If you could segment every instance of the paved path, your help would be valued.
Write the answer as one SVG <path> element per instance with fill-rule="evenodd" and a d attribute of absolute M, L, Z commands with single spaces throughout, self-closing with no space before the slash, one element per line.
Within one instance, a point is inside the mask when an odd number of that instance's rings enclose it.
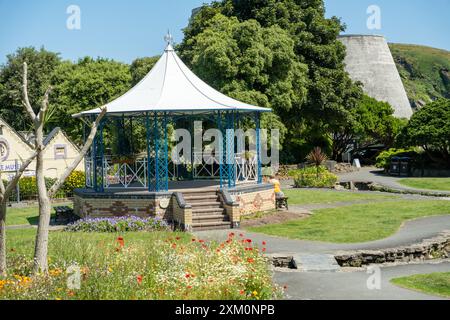
<path fill-rule="evenodd" d="M 443 216 L 435 216 L 406 221 L 397 233 L 387 238 L 369 242 L 360 243 L 342 244 L 303 240 L 297 240 L 244 231 L 240 232 L 234 231 L 238 233 L 243 233 L 245 237 L 253 239 L 258 245 L 263 241 L 267 241 L 267 252 L 270 253 L 331 253 L 343 250 L 378 249 L 389 248 L 397 246 L 415 244 L 420 242 L 424 239 L 433 237 L 445 230 L 450 230 L 450 214 Z M 194 233 L 200 238 L 207 240 L 211 240 L 222 241 L 226 239 L 230 230 L 212 230 L 210 231 L 201 231 Z"/>
<path fill-rule="evenodd" d="M 392 278 L 400 277 L 423 273 L 442 272 L 450 272 L 450 262 L 444 262 L 442 263 L 436 263 L 412 264 L 381 268 L 381 289 L 368 289 L 367 284 L 368 278 L 373 274 L 369 274 L 365 271 L 351 272 L 328 273 L 322 272 L 275 272 L 274 277 L 275 282 L 282 286 L 287 285 L 286 294 L 286 299 L 303 299 L 307 300 L 311 299 L 315 300 L 326 299 L 333 300 L 337 299 L 354 300 L 389 300 L 393 299 L 408 300 L 446 299 L 439 297 L 425 294 L 411 290 L 401 288 L 389 283 Z"/>
<path fill-rule="evenodd" d="M 235 233 L 242 233 L 244 237 L 251 238 L 257 245 L 266 240 L 267 253 L 288 253 L 293 255 L 299 267 L 297 271 L 288 270 L 280 272 L 276 271 L 274 275 L 274 281 L 282 286 L 287 285 L 286 299 L 356 299 L 360 300 L 383 299 L 406 299 L 410 300 L 443 299 L 437 297 L 394 286 L 389 282 L 392 278 L 420 273 L 443 272 L 450 272 L 450 262 L 439 263 L 431 262 L 385 267 L 381 267 L 381 289 L 369 290 L 367 286 L 368 275 L 365 271 L 347 272 L 335 272 L 339 269 L 332 260 L 330 254 L 341 250 L 380 249 L 419 243 L 424 239 L 433 237 L 445 230 L 450 230 L 450 215 L 421 218 L 405 222 L 398 232 L 390 237 L 380 240 L 362 243 L 344 244 L 339 244 L 301 240 L 294 240 L 248 232 L 240 232 L 236 230 Z M 203 239 L 221 241 L 227 238 L 229 230 L 195 232 L 197 236 Z"/>
<path fill-rule="evenodd" d="M 6 226 L 6 229 L 9 230 L 28 229 L 36 229 L 37 227 L 37 225 L 24 224 L 22 225 L 14 225 Z M 50 225 L 49 228 L 50 232 L 51 231 L 63 230 L 65 227 L 65 225 Z"/>
<path fill-rule="evenodd" d="M 447 194 L 450 196 L 450 191 L 445 191 L 431 190 L 412 188 L 401 184 L 397 181 L 406 177 L 399 177 L 391 176 L 383 174 L 383 170 L 381 170 L 375 167 L 364 167 L 357 171 L 349 173 L 342 173 L 338 174 L 339 180 L 342 182 L 352 181 L 369 182 L 374 182 L 392 189 L 407 191 L 432 193 Z"/>

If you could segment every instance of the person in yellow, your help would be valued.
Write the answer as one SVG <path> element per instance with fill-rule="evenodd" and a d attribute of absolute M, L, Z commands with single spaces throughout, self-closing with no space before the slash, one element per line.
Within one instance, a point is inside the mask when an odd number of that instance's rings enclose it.
<path fill-rule="evenodd" d="M 271 175 L 270 178 L 269 183 L 273 184 L 274 186 L 275 195 L 277 199 L 279 198 L 283 198 L 285 196 L 283 192 L 281 191 L 280 182 L 278 179 L 276 179 L 274 175 Z"/>

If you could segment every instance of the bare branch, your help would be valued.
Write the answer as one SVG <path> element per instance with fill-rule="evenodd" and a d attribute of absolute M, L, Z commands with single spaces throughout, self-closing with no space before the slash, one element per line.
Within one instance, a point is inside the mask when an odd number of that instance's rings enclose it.
<path fill-rule="evenodd" d="M 39 112 L 38 117 L 40 124 L 42 124 L 45 120 L 45 116 L 48 109 L 49 101 L 49 96 L 52 90 L 52 88 L 53 87 L 49 86 L 46 91 L 42 102 L 41 108 Z"/>
<path fill-rule="evenodd" d="M 22 175 L 31 163 L 36 157 L 38 152 L 36 150 L 31 156 L 24 161 L 19 169 L 16 173 L 14 177 L 10 180 L 6 187 L 4 194 L 5 197 L 8 197 L 9 195 L 16 186 L 18 182 Z"/>
<path fill-rule="evenodd" d="M 28 78 L 27 80 L 28 74 L 28 69 L 27 64 L 25 61 L 23 64 L 23 78 L 22 91 L 23 97 L 22 102 L 29 116 L 33 122 L 35 121 L 36 117 L 36 115 L 31 106 L 28 95 Z"/>
<path fill-rule="evenodd" d="M 106 108 L 102 108 L 100 113 L 97 117 L 95 121 L 91 126 L 91 130 L 89 135 L 83 147 L 78 155 L 71 164 L 59 178 L 51 187 L 48 192 L 49 197 L 52 198 L 56 193 L 70 174 L 78 165 L 85 156 L 92 144 L 96 134 L 101 121 L 105 114 L 106 114 L 107 110 Z"/>
<path fill-rule="evenodd" d="M 2 177 L 2 171 L 0 171 L 0 202 L 4 199 L 5 193 L 5 187 Z M 1 161 L 0 163 L 1 165 Z"/>

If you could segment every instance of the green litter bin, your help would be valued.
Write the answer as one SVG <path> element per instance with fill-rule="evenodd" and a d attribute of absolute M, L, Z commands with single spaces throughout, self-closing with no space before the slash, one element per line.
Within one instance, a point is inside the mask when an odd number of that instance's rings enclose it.
<path fill-rule="evenodd" d="M 411 158 L 407 157 L 403 157 L 399 159 L 399 163 L 400 171 L 399 175 L 402 176 L 409 176 L 411 171 Z"/>
<path fill-rule="evenodd" d="M 398 176 L 400 175 L 400 158 L 398 157 L 392 157 L 391 160 L 390 165 L 389 174 L 395 176 L 395 175 Z"/>

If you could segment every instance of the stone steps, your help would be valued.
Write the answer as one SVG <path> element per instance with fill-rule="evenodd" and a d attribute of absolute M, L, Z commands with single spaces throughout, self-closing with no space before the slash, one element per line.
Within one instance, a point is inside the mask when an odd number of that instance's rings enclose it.
<path fill-rule="evenodd" d="M 218 200 L 218 196 L 216 194 L 212 195 L 203 195 L 189 196 L 185 196 L 183 193 L 184 200 L 190 203 L 212 202 L 210 201 L 214 202 Z"/>
<path fill-rule="evenodd" d="M 192 209 L 192 231 L 227 229 L 231 228 L 231 224 L 230 219 L 223 207 L 217 191 L 202 191 L 198 192 L 192 191 L 183 192 L 183 198 L 185 199 L 186 203 L 190 205 Z"/>
<path fill-rule="evenodd" d="M 192 205 L 191 206 L 193 210 L 194 211 L 198 209 L 203 209 L 207 208 L 214 209 L 220 208 L 222 207 L 221 203 L 217 201 L 213 202 L 208 202 L 204 201 L 206 202 L 187 202 Z"/>
<path fill-rule="evenodd" d="M 194 224 L 196 223 L 211 222 L 222 222 L 229 221 L 229 217 L 226 215 L 220 214 L 216 214 L 214 215 L 209 215 L 195 216 L 194 215 L 192 219 Z"/>
<path fill-rule="evenodd" d="M 231 223 L 229 222 L 223 221 L 225 222 L 205 222 L 193 223 L 192 226 L 193 231 L 216 230 L 227 229 L 229 229 L 231 228 Z"/>

